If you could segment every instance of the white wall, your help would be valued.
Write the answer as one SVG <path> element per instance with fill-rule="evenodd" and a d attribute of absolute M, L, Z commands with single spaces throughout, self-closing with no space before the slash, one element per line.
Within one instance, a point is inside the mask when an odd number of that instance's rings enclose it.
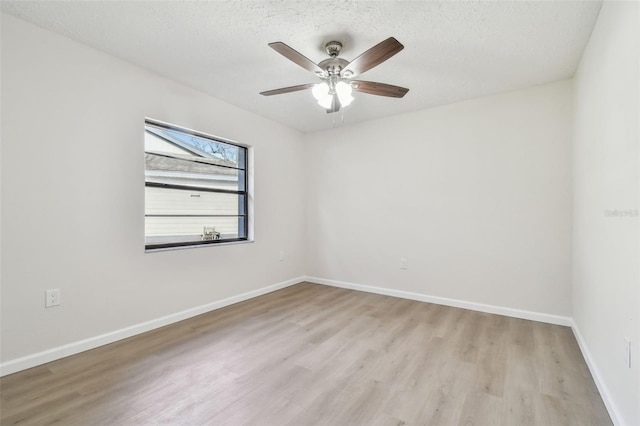
<path fill-rule="evenodd" d="M 310 162 L 308 206 L 308 275 L 325 279 L 563 316 L 571 315 L 570 277 L 571 243 L 571 81 L 563 81 L 520 91 L 497 95 L 314 134 L 306 135 Z M 408 270 L 399 270 L 400 258 L 408 259 Z"/>
<path fill-rule="evenodd" d="M 640 306 L 639 231 L 639 217 L 607 217 L 605 210 L 638 210 L 640 185 L 638 140 L 640 136 L 638 127 L 639 69 L 638 38 L 639 7 L 637 2 L 605 2 L 574 80 L 574 161 L 573 294 L 574 320 L 602 384 L 608 389 L 609 404 L 621 424 L 640 425 L 640 341 L 639 316 Z M 632 339 L 632 369 L 627 368 L 623 361 L 623 336 Z"/>
<path fill-rule="evenodd" d="M 304 206 L 296 196 L 304 191 L 303 147 L 297 132 L 22 21 L 2 15 L 2 331 L 2 363 L 7 361 L 155 319 L 304 275 Z M 254 146 L 255 160 L 255 243 L 151 253 L 144 253 L 144 120 L 146 116 Z M 61 288 L 62 306 L 44 309 L 44 291 L 48 288 Z M 279 250 L 287 252 L 287 261 L 279 262 Z"/>

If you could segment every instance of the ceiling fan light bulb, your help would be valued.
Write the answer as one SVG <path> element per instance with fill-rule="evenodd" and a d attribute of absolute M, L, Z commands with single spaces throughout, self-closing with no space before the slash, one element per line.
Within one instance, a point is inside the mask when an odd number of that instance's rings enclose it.
<path fill-rule="evenodd" d="M 331 95 L 327 94 L 327 95 L 322 98 L 323 99 L 318 99 L 318 104 L 324 108 L 325 109 L 330 109 L 332 106 L 332 101 L 333 97 Z"/>
<path fill-rule="evenodd" d="M 312 90 L 312 93 L 314 97 L 319 103 L 329 95 L 329 86 L 324 82 L 314 86 Z"/>
<path fill-rule="evenodd" d="M 353 100 L 352 91 L 352 86 L 348 83 L 343 81 L 339 81 L 335 86 L 335 90 L 340 101 L 341 106 L 345 107 L 349 105 Z"/>
<path fill-rule="evenodd" d="M 351 104 L 351 103 L 354 99 L 353 96 L 350 95 L 342 96 L 339 94 L 338 93 L 338 97 L 340 101 L 341 106 L 344 107 L 345 107 Z"/>
<path fill-rule="evenodd" d="M 350 96 L 352 92 L 352 87 L 347 83 L 343 81 L 339 81 L 336 85 L 335 87 L 336 93 L 340 96 Z"/>

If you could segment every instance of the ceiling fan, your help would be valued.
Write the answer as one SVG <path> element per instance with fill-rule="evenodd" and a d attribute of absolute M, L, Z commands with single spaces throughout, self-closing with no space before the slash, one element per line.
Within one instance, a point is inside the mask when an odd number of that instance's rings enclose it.
<path fill-rule="evenodd" d="M 324 60 L 317 64 L 284 43 L 280 42 L 269 43 L 270 47 L 293 62 L 305 69 L 316 74 L 323 82 L 317 83 L 310 83 L 261 92 L 260 95 L 269 96 L 310 89 L 320 105 L 325 108 L 327 113 L 334 113 L 349 105 L 353 99 L 352 91 L 381 96 L 401 98 L 410 90 L 406 88 L 377 82 L 357 80 L 352 79 L 387 60 L 402 50 L 404 46 L 394 38 L 390 37 L 366 51 L 350 62 L 338 57 L 343 45 L 337 41 L 332 41 L 326 44 L 325 49 L 330 58 Z"/>

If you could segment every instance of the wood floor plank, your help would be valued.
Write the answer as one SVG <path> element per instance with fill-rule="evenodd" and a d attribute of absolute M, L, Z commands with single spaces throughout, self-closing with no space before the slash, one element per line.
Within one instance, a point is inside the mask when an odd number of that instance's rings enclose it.
<path fill-rule="evenodd" d="M 460 415 L 458 425 L 461 426 L 482 426 L 496 424 L 499 422 L 496 420 L 501 418 L 503 409 L 503 399 L 493 395 L 482 392 L 468 393 L 463 404 L 462 411 Z"/>
<path fill-rule="evenodd" d="M 460 397 L 466 394 L 473 386 L 476 374 L 476 365 L 458 361 L 453 358 L 449 362 L 445 363 L 443 367 L 438 373 L 435 381 L 429 392 L 424 405 L 416 423 L 427 425 L 454 425 L 459 422 L 466 397 Z"/>
<path fill-rule="evenodd" d="M 256 426 L 357 425 L 608 425 L 612 424 L 570 328 L 309 283 L 302 283 L 112 344 L 0 378 L 0 425 L 45 425 L 249 425 Z"/>
<path fill-rule="evenodd" d="M 492 316 L 485 320 L 484 326 L 478 334 L 478 337 L 480 342 L 477 361 L 479 367 L 476 371 L 476 390 L 498 397 L 503 397 L 504 393 L 504 385 L 507 368 L 507 354 L 508 322 L 506 317 L 496 316 Z"/>

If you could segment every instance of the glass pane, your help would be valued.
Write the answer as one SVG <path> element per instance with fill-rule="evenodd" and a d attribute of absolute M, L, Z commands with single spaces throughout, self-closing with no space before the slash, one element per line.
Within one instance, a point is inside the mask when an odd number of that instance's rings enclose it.
<path fill-rule="evenodd" d="M 244 217 L 240 218 L 239 217 L 238 229 L 238 234 L 245 238 L 247 237 L 246 222 Z"/>
<path fill-rule="evenodd" d="M 247 199 L 245 182 L 246 178 L 247 149 L 231 144 L 145 122 L 145 183 L 190 188 L 180 189 L 145 185 L 145 236 L 147 245 L 188 243 L 210 240 L 227 240 L 247 237 L 246 223 Z M 202 189 L 231 192 L 211 192 Z"/>
<path fill-rule="evenodd" d="M 244 232 L 244 225 L 238 226 L 245 221 L 243 217 L 145 217 L 145 226 L 146 244 L 166 244 L 175 243 L 196 242 L 208 240 L 222 240 L 229 239 L 246 238 L 246 232 Z"/>
<path fill-rule="evenodd" d="M 218 193 L 212 192 L 152 187 L 145 187 L 145 215 L 164 215 L 173 216 L 177 215 L 200 216 L 231 215 L 241 215 L 245 214 L 245 196 L 241 194 Z"/>
<path fill-rule="evenodd" d="M 240 148 L 238 152 L 238 168 L 245 170 L 247 169 L 246 165 L 247 149 L 245 148 Z"/>
<path fill-rule="evenodd" d="M 245 168 L 245 149 L 237 146 L 182 132 L 152 125 L 148 123 L 145 126 L 145 152 L 149 153 L 166 154 L 170 154 L 179 158 L 203 159 L 208 160 L 212 164 L 216 164 L 228 167 L 239 168 Z"/>
<path fill-rule="evenodd" d="M 245 191 L 245 171 L 211 164 L 209 159 L 181 158 L 176 154 L 162 154 L 147 152 L 145 156 L 145 181 L 155 183 L 227 190 L 238 191 Z"/>

